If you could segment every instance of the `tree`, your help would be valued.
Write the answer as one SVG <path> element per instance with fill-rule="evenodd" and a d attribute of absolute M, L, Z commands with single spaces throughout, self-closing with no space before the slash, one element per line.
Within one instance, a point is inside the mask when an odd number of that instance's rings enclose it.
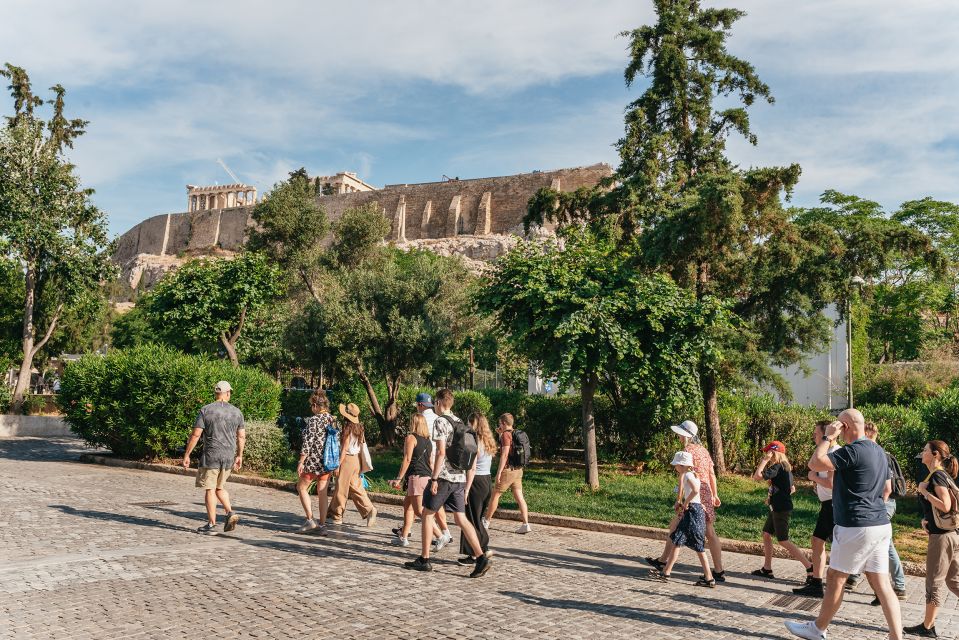
<path fill-rule="evenodd" d="M 264 199 L 254 207 L 251 216 L 258 225 L 251 230 L 247 248 L 251 251 L 265 253 L 274 263 L 281 266 L 291 279 L 306 289 L 313 298 L 318 300 L 321 293 L 315 280 L 324 251 L 323 245 L 330 228 L 324 211 L 318 203 L 319 185 L 310 180 L 304 168 L 291 172 L 288 181 L 278 183 Z"/>
<path fill-rule="evenodd" d="M 596 390 L 602 386 L 642 396 L 664 409 L 679 403 L 696 384 L 697 364 L 702 368 L 717 359 L 718 353 L 711 337 L 725 328 L 728 320 L 725 308 L 709 295 L 698 299 L 675 285 L 667 275 L 646 276 L 634 269 L 630 250 L 615 246 L 614 242 L 588 230 L 568 232 L 564 248 L 553 242 L 522 242 L 500 259 L 482 287 L 481 303 L 494 311 L 497 325 L 507 333 L 515 350 L 542 365 L 545 374 L 557 377 L 561 386 L 578 385 L 582 395 L 582 424 L 586 466 L 586 481 L 594 491 L 599 485 L 593 405 Z"/>
<path fill-rule="evenodd" d="M 444 353 L 459 347 L 476 322 L 471 303 L 472 278 L 459 259 L 445 257 L 421 250 L 403 251 L 383 245 L 382 238 L 389 229 L 389 221 L 373 206 L 348 211 L 335 226 L 333 243 L 325 260 L 326 270 L 321 280 L 323 294 L 320 299 L 308 301 L 294 325 L 293 334 L 309 353 L 313 365 L 329 362 L 342 372 L 358 376 L 366 390 L 371 410 L 380 426 L 383 444 L 393 445 L 396 435 L 396 422 L 400 413 L 396 401 L 400 385 L 414 376 L 427 374 Z M 373 388 L 376 380 L 386 382 L 387 401 L 382 406 Z"/>
<path fill-rule="evenodd" d="M 81 300 L 113 274 L 114 269 L 109 259 L 105 216 L 90 202 L 93 190 L 82 188 L 73 166 L 65 159 L 64 148 L 72 148 L 74 139 L 83 133 L 87 122 L 78 119 L 68 120 L 64 114 L 64 89 L 59 85 L 52 86 L 53 98 L 45 102 L 33 93 L 28 76 L 24 70 L 8 63 L 0 73 L 11 80 L 10 88 L 14 103 L 14 115 L 7 118 L 7 127 L 0 131 L 0 244 L 7 258 L 17 264 L 23 279 L 20 352 L 20 369 L 11 404 L 11 411 L 19 412 L 30 381 L 34 359 L 57 331 L 65 310 Z M 35 111 L 45 104 L 52 106 L 51 118 L 45 122 Z"/>
<path fill-rule="evenodd" d="M 157 285 L 149 297 L 148 311 L 154 328 L 169 344 L 177 344 L 188 351 L 212 350 L 218 342 L 234 366 L 238 366 L 237 344 L 249 316 L 276 298 L 281 292 L 279 268 L 271 265 L 266 255 L 248 252 L 231 259 L 194 260 L 167 274 Z"/>
<path fill-rule="evenodd" d="M 613 177 L 598 188 L 563 195 L 544 190 L 531 201 L 526 224 L 552 219 L 567 222 L 585 220 L 593 224 L 613 224 L 621 233 L 621 243 L 638 245 L 637 268 L 668 273 L 700 301 L 711 295 L 730 301 L 739 322 L 735 331 L 725 332 L 724 362 L 717 366 L 701 362 L 698 375 L 707 426 L 708 442 L 718 472 L 723 473 L 725 465 L 717 402 L 719 383 L 731 376 L 777 382 L 769 365 L 800 361 L 803 352 L 822 348 L 828 337 L 828 324 L 821 312 L 830 300 L 833 283 L 817 277 L 835 249 L 790 224 L 780 196 L 789 195 L 801 172 L 798 165 L 740 170 L 725 157 L 726 138 L 734 131 L 755 145 L 746 109 L 761 99 L 773 104 L 770 88 L 760 80 L 751 64 L 728 53 L 725 44 L 733 24 L 745 14 L 740 10 L 703 8 L 698 0 L 655 0 L 657 23 L 622 34 L 630 38 L 630 60 L 624 73 L 627 87 L 643 76 L 650 80 L 649 88 L 626 109 L 626 134 L 617 144 L 621 161 Z"/>

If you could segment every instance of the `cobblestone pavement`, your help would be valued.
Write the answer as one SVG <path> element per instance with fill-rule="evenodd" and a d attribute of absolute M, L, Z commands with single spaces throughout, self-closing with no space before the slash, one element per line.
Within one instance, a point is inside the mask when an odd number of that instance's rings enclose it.
<path fill-rule="evenodd" d="M 0 638 L 151 638 L 318 637 L 341 638 L 578 638 L 589 637 L 661 639 L 784 638 L 783 620 L 809 618 L 809 614 L 770 602 L 794 587 L 803 571 L 793 562 L 776 561 L 775 570 L 790 581 L 766 581 L 746 574 L 761 562 L 755 557 L 727 553 L 731 579 L 713 591 L 693 587 L 698 571 L 693 555 L 685 551 L 669 585 L 647 581 L 641 557 L 659 551 L 653 540 L 540 526 L 526 537 L 511 533 L 516 523 L 494 522 L 491 547 L 496 551 L 489 575 L 473 581 L 455 561 L 455 546 L 438 553 L 434 574 L 413 573 L 400 566 L 417 551 L 389 546 L 389 530 L 397 521 L 398 509 L 384 506 L 376 528 L 363 528 L 353 507 L 348 508 L 346 524 L 328 538 L 293 533 L 302 520 L 294 494 L 233 484 L 228 486 L 242 520 L 234 534 L 203 538 L 191 531 L 203 521 L 202 497 L 188 477 L 101 467 L 75 462 L 82 447 L 74 440 L 0 439 Z M 871 595 L 863 585 L 849 597 L 829 633 L 832 638 L 883 639 L 881 611 L 868 605 Z M 909 578 L 904 617 L 908 624 L 921 620 L 922 580 Z M 940 636 L 959 638 L 959 609 L 951 595 L 939 620 Z"/>

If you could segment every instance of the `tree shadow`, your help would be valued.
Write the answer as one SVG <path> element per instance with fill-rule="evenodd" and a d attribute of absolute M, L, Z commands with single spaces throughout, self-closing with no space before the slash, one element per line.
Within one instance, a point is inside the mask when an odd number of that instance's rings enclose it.
<path fill-rule="evenodd" d="M 733 637 L 754 637 L 768 639 L 770 634 L 750 631 L 739 627 L 725 626 L 710 622 L 691 612 L 687 602 L 682 610 L 666 612 L 656 612 L 622 605 L 585 602 L 577 600 L 546 598 L 513 591 L 499 591 L 501 595 L 513 598 L 525 604 L 557 609 L 582 611 L 656 624 L 661 626 L 681 628 L 687 630 L 694 629 L 698 632 L 713 632 L 726 633 Z M 659 596 L 663 594 L 653 594 Z"/>
<path fill-rule="evenodd" d="M 65 437 L 59 438 L 18 437 L 14 438 L 0 438 L 0 459 L 19 461 L 49 461 L 79 463 L 78 458 L 81 453 L 102 453 L 102 450 L 85 445 L 81 440 Z"/>
<path fill-rule="evenodd" d="M 78 509 L 67 505 L 49 505 L 50 508 L 56 509 L 65 514 L 81 517 L 114 522 L 121 524 L 129 524 L 154 528 L 193 533 L 195 533 L 195 529 L 183 526 L 170 524 L 153 518 L 146 518 L 129 514 L 102 511 Z"/>

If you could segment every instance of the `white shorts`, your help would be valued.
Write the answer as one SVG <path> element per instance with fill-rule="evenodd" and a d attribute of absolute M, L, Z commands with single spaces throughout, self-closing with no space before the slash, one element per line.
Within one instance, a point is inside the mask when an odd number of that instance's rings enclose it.
<path fill-rule="evenodd" d="M 833 538 L 829 560 L 829 566 L 834 570 L 847 574 L 859 574 L 864 573 L 889 574 L 889 549 L 892 539 L 892 524 L 867 527 L 846 527 L 835 525 L 833 532 Z"/>

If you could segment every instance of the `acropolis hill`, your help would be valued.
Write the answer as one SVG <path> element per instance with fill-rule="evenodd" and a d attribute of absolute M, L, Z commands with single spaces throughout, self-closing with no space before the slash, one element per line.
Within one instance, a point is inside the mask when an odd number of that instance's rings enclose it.
<path fill-rule="evenodd" d="M 335 193 L 316 197 L 330 220 L 335 221 L 348 209 L 374 201 L 392 222 L 391 234 L 386 239 L 401 247 L 418 246 L 446 255 L 460 255 L 475 269 L 506 251 L 523 232 L 523 220 L 529 200 L 542 186 L 569 192 L 584 186 L 592 186 L 612 173 L 608 164 L 596 164 L 591 166 L 496 177 L 413 184 L 395 184 L 376 189 L 357 179 L 354 174 L 339 174 Z M 133 288 L 151 286 L 166 272 L 192 257 L 202 255 L 229 255 L 242 249 L 252 222 L 251 213 L 257 192 L 248 185 L 235 184 L 213 187 L 188 186 L 188 211 L 154 216 L 133 227 L 118 239 L 114 259 L 122 268 L 124 280 Z"/>

